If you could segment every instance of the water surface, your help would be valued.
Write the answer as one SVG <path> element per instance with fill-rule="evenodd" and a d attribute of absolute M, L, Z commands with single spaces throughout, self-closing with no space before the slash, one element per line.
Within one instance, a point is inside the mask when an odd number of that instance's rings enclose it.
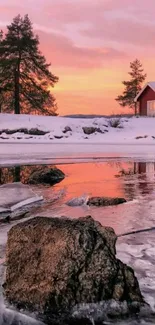
<path fill-rule="evenodd" d="M 45 201 L 39 208 L 35 207 L 31 212 L 31 216 L 40 215 L 49 217 L 58 216 L 68 216 L 72 218 L 88 215 L 92 215 L 94 219 L 100 221 L 102 225 L 113 227 L 118 235 L 139 229 L 151 228 L 155 226 L 155 163 L 152 161 L 148 162 L 140 161 L 139 162 L 131 160 L 125 161 L 112 160 L 103 162 L 78 163 L 72 164 L 61 164 L 60 169 L 65 173 L 66 177 L 63 181 L 53 186 L 31 185 L 32 189 L 38 194 L 44 196 Z M 117 242 L 117 254 L 120 259 L 134 268 L 139 281 L 142 292 L 146 300 L 150 303 L 153 310 L 155 309 L 155 230 L 148 231 L 119 238 Z M 95 196 L 124 197 L 129 202 L 115 207 L 89 207 L 85 204 L 81 206 L 69 206 L 65 203 L 78 196 L 80 202 L 81 197 L 86 198 L 90 196 Z M 38 168 L 44 168 L 44 166 L 13 166 L 9 168 L 5 167 L 0 169 L 0 184 L 5 184 L 11 182 L 20 182 L 27 184 L 30 174 Z M 0 278 L 2 282 L 2 272 L 5 259 L 5 248 L 7 237 L 7 231 L 15 224 L 22 221 L 12 221 L 11 224 L 4 224 L 0 226 Z M 140 319 L 139 324 L 152 324 L 152 319 L 146 320 Z M 132 320 L 130 324 L 137 324 Z"/>

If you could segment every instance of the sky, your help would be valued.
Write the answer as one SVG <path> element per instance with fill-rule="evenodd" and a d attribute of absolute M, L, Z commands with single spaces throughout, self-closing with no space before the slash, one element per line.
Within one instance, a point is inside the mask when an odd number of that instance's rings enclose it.
<path fill-rule="evenodd" d="M 58 111 L 60 115 L 71 114 L 105 114 L 122 113 L 128 110 L 119 106 L 115 99 L 123 91 L 122 81 L 128 79 L 129 64 L 136 58 L 140 59 L 147 74 L 147 81 L 155 81 L 155 21 L 154 17 L 155 7 L 155 0 L 45 0 L 0 0 L 0 29 L 11 23 L 12 19 L 19 14 L 23 15 L 28 14 L 33 23 L 34 31 L 40 38 L 40 49 L 47 59 L 51 64 L 51 71 L 60 78 L 53 91 L 58 103 Z"/>

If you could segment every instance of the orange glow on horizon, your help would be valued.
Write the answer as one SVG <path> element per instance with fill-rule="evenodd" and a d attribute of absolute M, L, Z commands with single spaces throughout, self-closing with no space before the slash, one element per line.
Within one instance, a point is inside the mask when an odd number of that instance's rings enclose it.
<path fill-rule="evenodd" d="M 128 72 L 130 62 L 136 57 L 127 58 L 124 62 L 118 61 L 110 65 L 108 61 L 105 67 L 93 69 L 70 69 L 68 73 L 67 69 L 59 68 L 56 69 L 56 73 L 59 77 L 59 81 L 57 85 L 52 90 L 56 98 L 58 105 L 58 109 L 59 115 L 72 114 L 96 114 L 103 115 L 116 114 L 133 113 L 132 109 L 125 108 L 120 106 L 114 99 L 120 94 L 121 94 L 124 88 L 122 84 L 122 80 L 128 80 L 129 78 Z M 147 77 L 146 81 L 155 80 L 155 72 L 152 68 L 154 65 L 154 59 L 150 58 L 148 59 L 142 58 L 141 62 L 143 63 L 144 71 L 147 72 Z"/>
<path fill-rule="evenodd" d="M 115 68 L 115 73 L 108 68 L 102 69 L 87 70 L 83 70 L 71 71 L 69 72 L 58 69 L 57 74 L 59 77 L 59 81 L 57 85 L 51 90 L 54 94 L 56 98 L 58 105 L 58 110 L 60 115 L 71 114 L 98 114 L 105 115 L 117 113 L 122 113 L 128 110 L 121 108 L 115 100 L 116 96 L 122 91 L 122 86 L 120 80 L 122 80 L 122 72 Z"/>

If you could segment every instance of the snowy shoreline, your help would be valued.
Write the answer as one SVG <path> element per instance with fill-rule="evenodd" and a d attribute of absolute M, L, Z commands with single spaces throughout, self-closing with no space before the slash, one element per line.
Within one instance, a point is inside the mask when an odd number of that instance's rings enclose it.
<path fill-rule="evenodd" d="M 45 116 L 27 115 L 0 114 L 0 165 L 20 164 L 51 163 L 55 164 L 94 161 L 94 159 L 101 161 L 109 159 L 132 159 L 150 161 L 155 161 L 155 118 L 139 117 L 124 118 L 119 119 L 119 123 L 117 128 L 111 127 L 111 121 L 118 121 L 118 119 L 100 118 L 87 119 Z M 93 131 L 93 134 L 85 134 L 84 131 Z M 44 133 L 41 135 L 31 135 L 34 133 Z M 15 132 L 20 130 L 22 132 Z"/>
<path fill-rule="evenodd" d="M 0 114 L 0 143 L 37 143 L 46 144 L 44 143 L 53 144 L 89 144 L 116 145 L 155 145 L 155 119 L 150 117 L 146 117 L 116 118 L 96 118 L 90 119 L 58 117 L 48 116 L 26 115 Z"/>

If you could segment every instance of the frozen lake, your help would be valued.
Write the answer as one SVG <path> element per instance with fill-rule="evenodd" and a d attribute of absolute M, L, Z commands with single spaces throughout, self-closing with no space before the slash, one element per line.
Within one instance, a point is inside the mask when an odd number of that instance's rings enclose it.
<path fill-rule="evenodd" d="M 133 144 L 105 143 L 103 144 L 98 142 L 94 143 L 89 142 L 83 143 L 58 143 L 53 142 L 49 144 L 50 143 L 44 142 L 35 142 L 30 143 L 30 141 L 27 143 L 6 142 L 2 141 L 4 142 L 0 142 L 0 165 L 2 166 L 6 165 L 29 164 L 54 164 L 73 163 L 81 161 L 85 162 L 97 160 L 98 161 L 107 161 L 110 159 L 116 159 L 118 160 L 123 159 L 128 160 L 132 157 L 134 160 L 145 161 L 154 161 L 155 155 L 155 148 L 154 144 L 149 144 L 139 143 Z"/>
<path fill-rule="evenodd" d="M 155 162 L 151 159 L 130 158 L 125 157 L 122 161 L 121 154 L 118 160 L 111 156 L 110 160 L 103 156 L 100 159 L 97 155 L 95 162 L 88 158 L 86 163 L 82 159 L 79 161 L 75 160 L 74 164 L 67 160 L 68 164 L 64 164 L 64 159 L 61 163 L 60 169 L 65 173 L 66 177 L 63 181 L 51 187 L 47 186 L 30 186 L 35 193 L 44 197 L 45 201 L 39 208 L 34 208 L 31 213 L 31 216 L 40 215 L 49 217 L 65 215 L 72 218 L 78 217 L 86 215 L 91 215 L 105 226 L 112 226 L 117 234 L 120 235 L 132 231 L 150 228 L 147 232 L 138 233 L 118 238 L 117 245 L 117 254 L 120 259 L 134 268 L 140 284 L 141 290 L 146 300 L 155 311 L 155 230 L 151 229 L 155 226 Z M 22 165 L 6 167 L 6 161 L 0 169 L 0 185 L 19 181 L 26 184 L 29 176 L 33 170 L 41 167 L 34 165 Z M 128 202 L 116 207 L 89 207 L 85 205 L 73 206 L 66 205 L 66 203 L 76 197 L 80 205 L 81 198 L 85 199 L 90 196 L 107 196 L 112 197 L 116 196 L 126 198 Z M 19 221 L 13 221 L 9 224 L 0 224 L 0 278 L 2 283 L 5 255 L 5 248 L 8 230 Z M 144 320 L 137 321 L 129 321 L 129 324 L 152 324 L 152 319 Z M 49 163 L 49 159 L 44 159 L 44 164 Z"/>

